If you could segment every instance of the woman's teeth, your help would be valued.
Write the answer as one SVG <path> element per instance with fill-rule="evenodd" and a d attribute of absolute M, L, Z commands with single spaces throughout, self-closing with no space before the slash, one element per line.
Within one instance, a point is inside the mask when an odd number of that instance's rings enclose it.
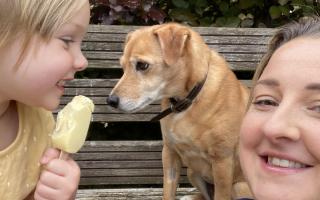
<path fill-rule="evenodd" d="M 268 157 L 268 164 L 274 166 L 286 168 L 292 168 L 297 169 L 301 168 L 305 168 L 308 167 L 304 164 L 292 161 L 278 158 L 274 157 Z"/>

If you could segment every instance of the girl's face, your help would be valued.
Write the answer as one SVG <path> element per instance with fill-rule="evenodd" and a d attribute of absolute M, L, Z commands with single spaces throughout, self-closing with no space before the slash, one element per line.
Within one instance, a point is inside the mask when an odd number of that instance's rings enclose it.
<path fill-rule="evenodd" d="M 8 48 L 0 52 L 1 57 L 0 62 L 0 100 L 16 100 L 32 106 L 38 106 L 43 107 L 49 110 L 53 110 L 59 105 L 60 97 L 63 95 L 65 82 L 73 79 L 75 72 L 83 70 L 87 67 L 87 61 L 81 51 L 81 42 L 86 32 L 89 22 L 89 3 L 86 3 L 78 13 L 67 23 L 63 25 L 49 42 L 43 42 L 39 36 L 34 36 L 30 46 L 27 50 L 24 59 L 15 70 L 14 66 L 20 54 L 22 39 L 18 39 Z"/>
<path fill-rule="evenodd" d="M 300 38 L 291 41 L 281 47 L 275 52 L 253 90 L 253 99 L 243 122 L 240 133 L 240 157 L 242 167 L 253 193 L 258 200 L 272 200 L 276 199 L 287 200 L 318 200 L 320 196 L 320 50 L 320 39 Z"/>

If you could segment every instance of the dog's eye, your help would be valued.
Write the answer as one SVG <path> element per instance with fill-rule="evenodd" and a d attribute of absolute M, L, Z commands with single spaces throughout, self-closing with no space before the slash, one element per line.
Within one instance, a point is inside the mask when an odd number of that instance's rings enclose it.
<path fill-rule="evenodd" d="M 148 63 L 142 62 L 137 62 L 136 65 L 136 70 L 140 71 L 144 71 L 144 70 L 148 69 L 149 65 Z"/>

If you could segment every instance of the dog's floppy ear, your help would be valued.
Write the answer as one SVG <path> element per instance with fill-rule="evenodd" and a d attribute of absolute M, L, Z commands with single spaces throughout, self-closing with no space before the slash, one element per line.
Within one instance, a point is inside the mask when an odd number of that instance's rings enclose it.
<path fill-rule="evenodd" d="M 169 65 L 173 65 L 177 61 L 179 57 L 183 55 L 186 44 L 186 42 L 190 36 L 190 33 L 188 29 L 184 27 L 180 26 L 172 25 L 164 25 L 154 30 L 154 33 L 158 39 L 159 40 L 164 59 L 165 62 Z"/>
<path fill-rule="evenodd" d="M 129 32 L 126 36 L 125 40 L 123 44 L 122 49 L 124 49 L 124 48 L 130 39 L 133 32 L 132 30 L 131 32 Z"/>

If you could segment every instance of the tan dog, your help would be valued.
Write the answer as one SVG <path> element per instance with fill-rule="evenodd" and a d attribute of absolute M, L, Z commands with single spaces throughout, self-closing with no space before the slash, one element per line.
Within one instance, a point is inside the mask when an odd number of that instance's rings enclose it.
<path fill-rule="evenodd" d="M 109 104 L 124 111 L 131 112 L 141 109 L 156 100 L 162 99 L 162 109 L 170 107 L 169 98 L 173 98 L 177 101 L 184 99 L 197 84 L 204 81 L 203 85 L 190 107 L 180 113 L 172 113 L 161 120 L 161 126 L 163 138 L 163 149 L 162 154 L 164 178 L 164 200 L 174 200 L 181 167 L 184 163 L 188 168 L 188 177 L 191 183 L 202 193 L 202 197 L 183 198 L 186 199 L 227 200 L 244 196 L 250 197 L 250 193 L 241 173 L 237 155 L 238 133 L 241 120 L 244 113 L 248 97 L 248 91 L 236 78 L 224 59 L 217 53 L 209 49 L 200 36 L 189 28 L 175 23 L 159 25 L 138 29 L 128 35 L 123 55 L 120 60 L 124 73 L 107 100 Z M 236 183 L 236 187 L 231 187 Z"/>

